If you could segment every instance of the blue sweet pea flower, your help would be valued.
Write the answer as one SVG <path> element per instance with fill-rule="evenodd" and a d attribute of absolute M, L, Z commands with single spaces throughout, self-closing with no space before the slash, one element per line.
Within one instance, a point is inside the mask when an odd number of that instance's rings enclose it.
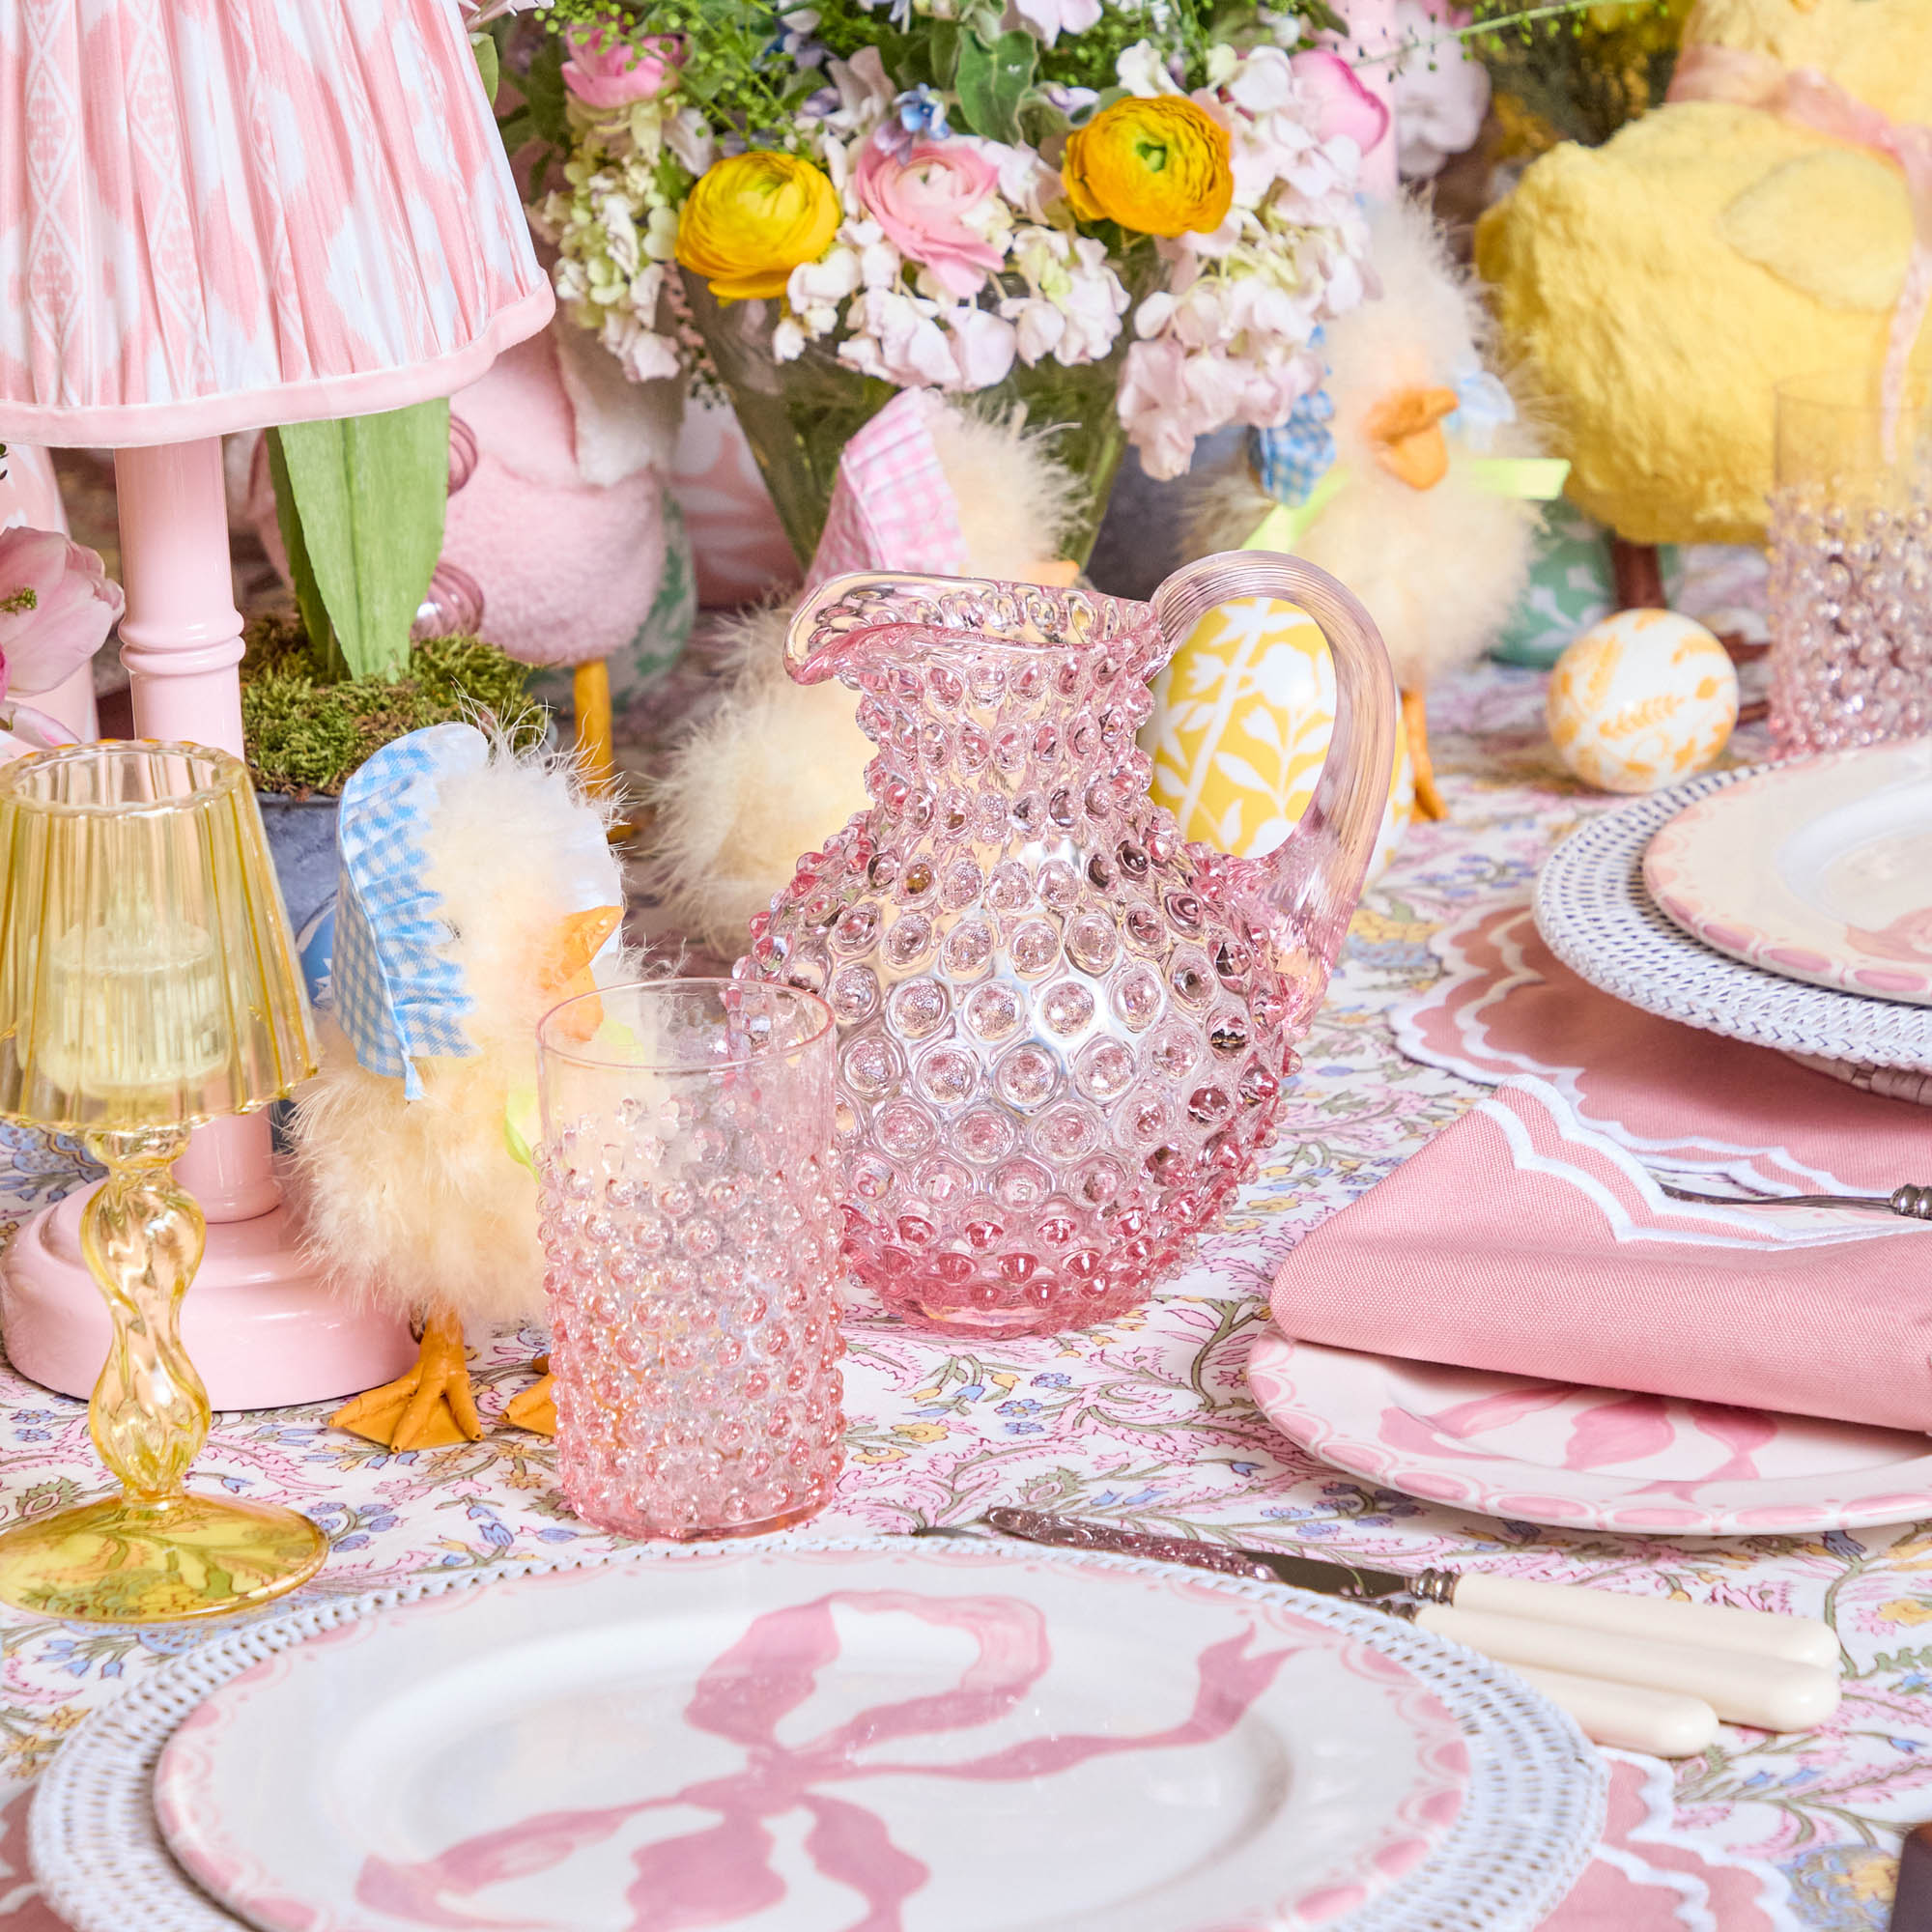
<path fill-rule="evenodd" d="M 943 99 L 923 82 L 897 95 L 894 103 L 901 128 L 909 137 L 941 140 L 950 138 L 951 130 Z"/>

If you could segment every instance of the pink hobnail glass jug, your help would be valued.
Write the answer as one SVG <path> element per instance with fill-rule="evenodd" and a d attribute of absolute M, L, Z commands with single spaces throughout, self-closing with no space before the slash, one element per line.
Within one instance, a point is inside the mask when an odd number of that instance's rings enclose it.
<path fill-rule="evenodd" d="M 789 630 L 786 668 L 802 683 L 837 677 L 863 694 L 857 718 L 879 753 L 866 773 L 871 806 L 812 854 L 753 927 L 753 947 L 736 971 L 821 993 L 838 1016 L 845 1264 L 895 1311 L 950 1328 L 995 1335 L 1080 1327 L 1134 1305 L 1223 1212 L 1271 1139 L 1296 1041 L 1321 1000 L 1378 832 L 1393 767 L 1397 696 L 1383 643 L 1357 600 L 1322 571 L 1289 557 L 1249 551 L 1207 558 L 1168 578 L 1151 604 L 1012 583 L 880 575 L 841 576 L 807 598 Z M 1207 611 L 1256 596 L 1292 601 L 1327 636 L 1337 675 L 1335 727 L 1311 804 L 1292 836 L 1264 860 L 1232 858 L 1181 838 L 1174 815 L 1149 798 L 1150 766 L 1135 736 L 1152 707 L 1148 683 Z"/>

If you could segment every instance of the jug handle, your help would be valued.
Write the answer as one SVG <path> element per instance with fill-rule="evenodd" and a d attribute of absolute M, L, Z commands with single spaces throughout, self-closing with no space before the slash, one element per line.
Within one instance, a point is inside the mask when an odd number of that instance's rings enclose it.
<path fill-rule="evenodd" d="M 1329 968 L 1338 954 L 1375 849 L 1393 779 L 1398 709 L 1397 688 L 1385 646 L 1372 619 L 1357 599 L 1329 574 L 1295 557 L 1260 550 L 1213 554 L 1179 570 L 1161 584 L 1151 599 L 1169 647 L 1177 649 L 1207 611 L 1231 601 L 1264 597 L 1292 603 L 1312 617 L 1328 643 L 1336 677 L 1336 712 L 1328 748 L 1310 804 L 1290 838 L 1265 858 L 1235 862 L 1252 870 L 1247 883 L 1288 931 Z"/>

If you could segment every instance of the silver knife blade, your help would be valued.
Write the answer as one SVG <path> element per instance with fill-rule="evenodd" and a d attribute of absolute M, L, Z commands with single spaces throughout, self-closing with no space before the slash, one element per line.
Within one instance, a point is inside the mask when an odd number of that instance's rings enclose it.
<path fill-rule="evenodd" d="M 982 1520 L 999 1533 L 1052 1547 L 1096 1550 L 1285 1584 L 1318 1594 L 1364 1602 L 1379 1602 L 1414 1594 L 1416 1581 L 1405 1574 L 1281 1552 L 1245 1548 L 1127 1530 L 1074 1518 L 998 1506 L 986 1512 Z"/>

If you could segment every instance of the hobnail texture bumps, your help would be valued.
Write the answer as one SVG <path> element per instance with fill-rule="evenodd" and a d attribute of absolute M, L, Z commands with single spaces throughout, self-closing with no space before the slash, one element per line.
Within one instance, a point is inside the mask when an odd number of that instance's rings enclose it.
<path fill-rule="evenodd" d="M 1277 970 L 1264 905 L 1237 887 L 1240 867 L 1181 840 L 1172 814 L 1151 803 L 1136 734 L 1152 704 L 1146 683 L 1170 651 L 1147 607 L 1073 593 L 931 585 L 852 591 L 821 625 L 814 650 L 845 644 L 838 673 L 863 692 L 858 721 L 880 751 L 867 775 L 873 807 L 812 855 L 758 922 L 741 972 L 819 992 L 838 1015 L 846 1265 L 893 1309 L 952 1328 L 1005 1333 L 1079 1327 L 1131 1307 L 1222 1212 L 1270 1138 L 1298 1035 L 1326 980 L 1320 961 L 1293 980 Z"/>
<path fill-rule="evenodd" d="M 1780 755 L 1791 755 L 1850 748 L 1932 732 L 1932 474 L 1920 473 L 1910 498 L 1892 503 L 1846 504 L 1817 487 L 1781 489 L 1773 499 L 1769 593 L 1774 642 L 1771 724 Z"/>
<path fill-rule="evenodd" d="M 540 1212 L 552 1326 L 560 1486 L 579 1516 L 621 1535 L 677 1538 L 771 1530 L 811 1515 L 826 1502 L 843 1461 L 837 1284 L 840 1226 L 832 1178 L 812 1148 L 813 1118 L 745 1067 L 716 1084 L 679 1080 L 677 1094 L 654 1106 L 631 1097 L 607 1115 L 580 1114 L 550 1135 L 540 1161 Z"/>

